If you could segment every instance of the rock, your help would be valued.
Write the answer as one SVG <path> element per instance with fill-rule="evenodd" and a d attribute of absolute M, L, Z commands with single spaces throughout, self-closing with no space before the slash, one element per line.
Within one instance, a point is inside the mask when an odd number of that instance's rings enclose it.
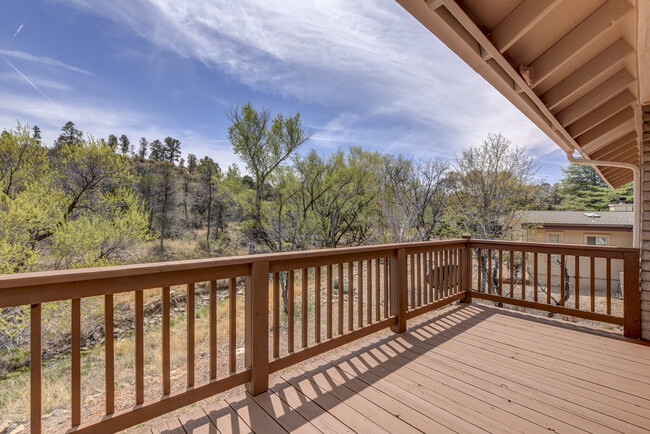
<path fill-rule="evenodd" d="M 25 432 L 25 426 L 23 425 L 19 425 L 11 431 L 10 430 L 9 434 L 20 434 Z"/>
<path fill-rule="evenodd" d="M 245 348 L 243 347 L 236 349 L 236 355 L 240 355 L 245 353 Z"/>
<path fill-rule="evenodd" d="M 12 423 L 10 420 L 5 420 L 1 423 L 0 424 L 0 434 L 3 434 L 7 432 Z"/>

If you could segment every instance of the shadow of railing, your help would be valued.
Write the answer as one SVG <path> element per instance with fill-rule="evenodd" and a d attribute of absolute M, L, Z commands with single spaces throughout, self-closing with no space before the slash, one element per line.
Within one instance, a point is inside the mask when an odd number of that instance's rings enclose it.
<path fill-rule="evenodd" d="M 311 419 L 330 412 L 337 406 L 356 396 L 364 389 L 371 388 L 379 381 L 402 367 L 403 356 L 407 354 L 409 359 L 414 360 L 423 356 L 426 352 L 468 330 L 471 326 L 460 321 L 457 315 L 465 310 L 465 306 L 457 305 L 431 318 L 419 321 L 413 318 L 413 323 L 404 334 L 392 334 L 362 345 L 350 352 L 344 347 L 334 350 L 330 353 L 296 367 L 289 368 L 285 374 L 279 373 L 282 378 L 266 393 L 253 397 L 247 394 L 242 399 L 230 403 L 236 405 L 259 406 L 264 405 L 266 412 L 281 426 L 290 432 L 311 421 L 303 414 L 308 414 Z M 420 347 L 415 352 L 416 345 L 406 343 L 409 335 L 418 335 L 417 339 L 423 339 L 421 332 L 426 330 L 432 323 L 445 324 L 445 333 L 439 333 L 436 339 L 424 340 L 427 351 Z M 265 432 L 269 431 L 268 420 L 264 417 L 255 417 L 255 412 L 249 412 L 249 427 L 256 432 Z M 280 407 L 261 404 L 262 400 L 268 399 L 269 393 L 275 393 L 281 400 Z M 481 322 L 489 317 L 494 313 L 486 311 L 476 311 L 466 316 Z M 289 405 L 290 398 L 285 393 L 290 387 L 298 390 L 299 405 Z M 210 412 L 210 418 L 214 421 L 224 418 L 230 409 L 221 408 Z M 360 423 L 368 424 L 365 428 L 372 429 L 373 422 L 369 420 L 363 414 L 357 413 Z M 325 370 L 334 367 L 338 369 L 339 379 L 335 379 Z M 231 425 L 227 429 L 238 433 L 241 427 L 231 419 Z M 301 389 L 300 383 L 306 380 L 310 382 L 310 392 Z M 371 373 L 374 367 L 382 365 L 382 375 L 375 375 Z M 379 359 L 372 351 L 379 351 L 383 357 Z M 338 367 L 342 365 L 348 366 L 346 371 Z M 385 351 L 384 347 L 389 347 L 392 353 Z M 357 412 L 350 405 L 348 411 Z M 345 355 L 336 355 L 342 351 L 346 351 Z M 362 364 L 363 370 L 358 367 L 358 363 Z M 374 363 L 369 362 L 366 357 L 370 358 Z M 454 320 L 445 321 L 453 316 Z M 358 346 L 359 342 L 350 345 Z"/>

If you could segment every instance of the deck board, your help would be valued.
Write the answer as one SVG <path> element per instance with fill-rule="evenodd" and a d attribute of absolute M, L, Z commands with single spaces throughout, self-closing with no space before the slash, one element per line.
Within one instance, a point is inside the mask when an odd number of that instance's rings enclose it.
<path fill-rule="evenodd" d="M 188 410 L 180 416 L 152 428 L 152 432 L 224 433 L 267 432 L 339 433 L 348 432 L 497 432 L 501 433 L 557 431 L 562 432 L 646 432 L 650 426 L 650 347 L 627 341 L 613 332 L 483 305 L 473 304 L 454 306 L 410 320 L 407 332 L 400 335 L 386 331 L 378 333 L 272 376 L 269 391 L 255 397 L 242 393 Z"/>

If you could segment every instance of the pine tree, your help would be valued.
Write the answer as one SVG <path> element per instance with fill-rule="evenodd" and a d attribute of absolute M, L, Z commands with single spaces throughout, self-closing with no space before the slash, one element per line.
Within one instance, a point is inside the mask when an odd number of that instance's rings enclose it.
<path fill-rule="evenodd" d="M 54 143 L 55 148 L 59 149 L 66 145 L 73 146 L 79 146 L 82 142 L 83 133 L 79 130 L 76 129 L 75 125 L 72 121 L 68 121 L 61 129 L 62 133 Z"/>
<path fill-rule="evenodd" d="M 110 134 L 107 142 L 110 147 L 115 151 L 117 149 L 118 141 L 117 137 L 113 134 Z"/>
<path fill-rule="evenodd" d="M 179 159 L 181 155 L 181 144 L 180 140 L 169 137 L 164 138 L 165 148 L 165 159 L 172 163 L 176 163 Z"/>
<path fill-rule="evenodd" d="M 197 166 L 197 158 L 195 154 L 194 154 L 189 153 L 187 157 L 188 169 L 190 174 L 193 173 Z"/>
<path fill-rule="evenodd" d="M 156 161 L 162 161 L 166 160 L 166 150 L 164 144 L 159 140 L 157 139 L 151 142 L 149 159 Z"/>
<path fill-rule="evenodd" d="M 146 157 L 147 151 L 149 144 L 146 138 L 145 137 L 141 137 L 140 141 L 140 145 L 138 153 L 139 156 L 144 159 Z"/>
<path fill-rule="evenodd" d="M 120 144 L 120 150 L 123 155 L 127 155 L 129 153 L 130 149 L 130 142 L 126 135 L 122 134 L 119 140 Z"/>
<path fill-rule="evenodd" d="M 36 143 L 40 145 L 42 142 L 41 132 L 40 128 L 36 125 L 31 129 L 33 130 L 33 134 L 32 136 L 36 141 Z"/>

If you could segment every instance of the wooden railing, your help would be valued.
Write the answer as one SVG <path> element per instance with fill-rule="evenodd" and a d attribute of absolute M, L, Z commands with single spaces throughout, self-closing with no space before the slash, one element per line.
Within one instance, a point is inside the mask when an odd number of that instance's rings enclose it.
<path fill-rule="evenodd" d="M 110 432 L 126 428 L 243 384 L 253 395 L 267 390 L 269 374 L 388 327 L 397 332 L 405 332 L 408 319 L 459 300 L 470 301 L 472 297 L 577 317 L 623 325 L 627 336 L 638 337 L 640 332 L 639 283 L 639 252 L 633 249 L 601 248 L 461 239 L 429 242 L 358 247 L 114 267 L 0 276 L 0 308 L 27 305 L 31 311 L 31 431 L 42 432 L 41 310 L 44 303 L 71 300 L 71 432 Z M 105 347 L 105 416 L 99 420 L 82 422 L 81 371 L 81 299 L 98 296 L 104 297 Z M 114 296 L 133 292 L 135 324 L 135 399 L 132 406 L 116 411 L 115 396 Z M 143 290 L 160 288 L 162 314 L 160 390 L 156 399 L 145 401 L 144 305 Z M 170 287 L 183 285 L 186 293 L 186 377 L 184 390 L 174 393 L 171 386 L 170 341 Z M 208 288 L 209 378 L 200 385 L 195 379 L 195 288 L 205 282 Z M 590 261 L 589 288 L 590 304 L 584 305 L 577 296 L 572 307 L 566 305 L 565 260 L 569 257 L 578 257 L 574 280 L 581 288 L 580 256 Z M 218 373 L 217 322 L 217 290 L 220 286 L 228 290 L 227 372 Z M 599 312 L 596 304 L 595 261 L 602 258 L 605 262 L 607 281 L 605 312 Z M 615 299 L 611 287 L 611 263 L 617 259 L 624 262 L 624 299 Z M 243 280 L 244 331 L 237 328 L 237 280 Z M 244 332 L 244 364 L 238 363 L 237 334 Z M 559 289 L 553 289 L 554 263 L 560 263 Z M 624 310 L 617 309 L 616 304 L 624 304 Z"/>
<path fill-rule="evenodd" d="M 478 240 L 472 240 L 469 245 L 473 251 L 472 281 L 470 296 L 476 298 L 590 320 L 624 326 L 625 337 L 639 338 L 641 333 L 639 284 L 640 272 L 640 255 L 638 249 L 579 245 L 568 245 Z M 621 272 L 613 273 L 614 268 Z"/>

